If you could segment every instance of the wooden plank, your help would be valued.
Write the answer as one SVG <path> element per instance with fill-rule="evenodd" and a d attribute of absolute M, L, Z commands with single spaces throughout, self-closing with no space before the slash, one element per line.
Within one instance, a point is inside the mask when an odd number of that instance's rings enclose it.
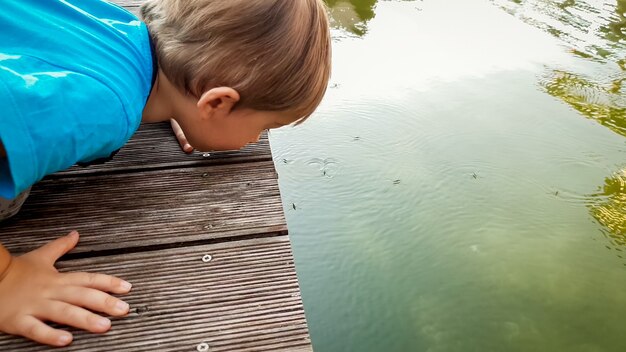
<path fill-rule="evenodd" d="M 210 157 L 204 157 L 202 152 L 195 152 L 191 154 L 186 154 L 182 151 L 171 130 L 169 123 L 142 125 L 136 133 L 111 161 L 105 163 L 86 167 L 76 166 L 55 175 L 60 176 L 101 173 L 155 169 L 160 169 L 170 167 L 186 167 L 198 165 L 207 165 L 244 162 L 265 161 L 272 159 L 267 133 L 264 133 L 258 143 L 251 144 L 239 151 L 226 151 L 210 153 Z"/>
<path fill-rule="evenodd" d="M 287 230 L 273 161 L 140 172 L 125 174 L 99 175 L 45 180 L 36 185 L 20 213 L 13 218 L 0 223 L 0 242 L 15 254 L 27 252 L 75 228 L 81 233 L 81 240 L 74 253 L 119 250 L 131 251 L 135 248 L 172 245 L 187 241 L 204 241 L 242 236 L 285 234 Z"/>
<path fill-rule="evenodd" d="M 120 6 L 127 8 L 138 7 L 142 5 L 146 0 L 110 0 L 110 1 L 119 5 Z"/>
<path fill-rule="evenodd" d="M 312 351 L 288 237 L 276 237 L 112 256 L 61 262 L 60 271 L 80 271 L 101 272 L 121 277 L 133 283 L 133 291 L 123 298 L 131 305 L 131 313 L 126 317 L 113 319 L 113 329 L 102 336 L 70 329 L 75 336 L 73 344 L 59 351 L 195 351 L 199 343 L 208 343 L 211 352 L 224 351 Z M 47 347 L 37 345 L 22 338 L 0 335 L 0 351 L 46 351 Z M 206 263 L 201 260 L 206 253 L 212 255 L 212 260 Z"/>
<path fill-rule="evenodd" d="M 140 17 L 139 15 L 140 7 L 138 6 L 128 6 L 124 8 L 128 9 L 127 10 L 134 14 L 138 17 Z"/>

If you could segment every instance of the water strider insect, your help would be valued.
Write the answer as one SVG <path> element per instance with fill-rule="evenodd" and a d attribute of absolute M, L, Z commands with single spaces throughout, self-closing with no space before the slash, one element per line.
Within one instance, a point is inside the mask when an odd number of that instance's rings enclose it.
<path fill-rule="evenodd" d="M 477 172 L 473 172 L 472 175 L 473 178 L 476 179 L 478 178 L 478 170 Z"/>
<path fill-rule="evenodd" d="M 292 203 L 292 207 L 294 211 L 295 210 L 297 209 L 295 203 Z"/>
<path fill-rule="evenodd" d="M 394 183 L 392 184 L 397 185 L 401 183 L 401 180 L 399 179 L 397 179 L 392 182 Z"/>

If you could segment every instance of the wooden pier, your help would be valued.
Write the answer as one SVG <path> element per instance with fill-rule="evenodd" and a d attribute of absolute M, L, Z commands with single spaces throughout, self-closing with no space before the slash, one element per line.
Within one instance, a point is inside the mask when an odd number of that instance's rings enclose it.
<path fill-rule="evenodd" d="M 54 350 L 72 351 L 312 351 L 274 167 L 267 137 L 237 152 L 185 155 L 180 149 L 167 123 L 143 126 L 111 162 L 86 168 L 75 167 L 47 178 L 36 185 L 22 210 L 16 217 L 0 224 L 0 241 L 14 254 L 25 253 L 75 229 L 82 235 L 78 246 L 57 265 L 61 271 L 99 272 L 118 276 L 134 284 L 130 294 L 119 296 L 131 305 L 131 314 L 122 318 L 113 318 L 111 331 L 99 335 L 68 328 L 74 335 L 74 342 L 69 347 Z M 0 334 L 0 351 L 45 351 L 51 348 L 17 337 Z"/>

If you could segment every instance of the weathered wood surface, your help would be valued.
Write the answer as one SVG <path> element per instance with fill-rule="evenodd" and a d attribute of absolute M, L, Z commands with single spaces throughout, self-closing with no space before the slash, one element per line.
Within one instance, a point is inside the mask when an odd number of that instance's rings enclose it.
<path fill-rule="evenodd" d="M 34 187 L 31 195 L 18 215 L 2 224 L 0 231 L 0 241 L 13 253 L 24 253 L 74 229 L 78 230 L 81 235 L 80 243 L 73 253 L 119 250 L 127 251 L 182 243 L 245 236 L 257 236 L 285 234 L 287 230 L 273 162 L 262 162 L 183 168 L 105 175 L 86 176 L 44 180 Z"/>
<path fill-rule="evenodd" d="M 133 290 L 123 298 L 131 305 L 132 313 L 127 317 L 114 319 L 111 331 L 103 335 L 95 335 L 72 329 L 75 337 L 72 346 L 58 350 L 68 351 L 195 351 L 199 343 L 207 343 L 212 351 L 311 351 L 306 321 L 304 315 L 289 242 L 286 236 L 121 255 L 75 260 L 62 263 L 61 271 L 85 270 L 117 275 L 133 283 Z M 37 345 L 24 339 L 0 335 L 0 351 L 45 351 L 47 347 Z M 211 254 L 212 260 L 206 263 L 201 260 L 205 254 Z"/>
<path fill-rule="evenodd" d="M 141 6 L 146 0 L 114 0 L 111 2 L 113 2 L 128 9 L 128 8 L 137 7 Z"/>
<path fill-rule="evenodd" d="M 141 4 L 145 2 L 147 0 L 111 0 L 109 1 L 125 8 L 134 14 L 139 17 L 139 12 Z"/>
<path fill-rule="evenodd" d="M 75 166 L 54 176 L 62 176 L 100 173 L 125 172 L 138 170 L 159 169 L 177 167 L 185 167 L 201 165 L 210 165 L 272 160 L 267 133 L 264 133 L 258 143 L 251 144 L 239 151 L 212 152 L 209 157 L 204 157 L 202 153 L 197 151 L 192 154 L 186 154 L 182 151 L 175 138 L 168 123 L 142 125 L 133 137 L 119 152 L 112 160 L 102 164 L 87 167 Z"/>

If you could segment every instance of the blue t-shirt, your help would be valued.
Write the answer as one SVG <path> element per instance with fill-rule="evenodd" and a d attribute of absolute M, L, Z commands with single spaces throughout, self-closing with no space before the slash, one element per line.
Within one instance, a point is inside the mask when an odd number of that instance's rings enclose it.
<path fill-rule="evenodd" d="M 149 34 L 145 25 L 132 14 L 120 7 L 100 0 L 0 0 L 0 138 L 7 153 L 7 160 L 0 162 L 0 197 L 11 199 L 47 175 L 67 168 L 78 162 L 85 162 L 109 156 L 129 139 L 139 126 L 143 110 L 151 89 L 154 70 Z"/>

